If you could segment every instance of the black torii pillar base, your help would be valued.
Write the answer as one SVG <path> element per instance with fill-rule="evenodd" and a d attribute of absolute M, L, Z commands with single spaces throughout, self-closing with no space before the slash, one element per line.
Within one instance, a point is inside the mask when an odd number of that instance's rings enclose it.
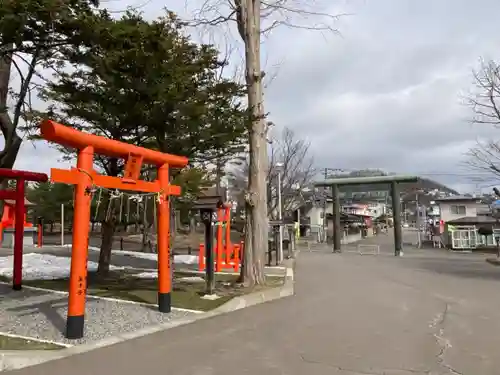
<path fill-rule="evenodd" d="M 397 182 L 391 182 L 391 187 L 392 209 L 393 213 L 394 233 L 395 256 L 402 256 L 402 234 L 401 213 L 401 209 L 399 193 L 398 184 Z"/>

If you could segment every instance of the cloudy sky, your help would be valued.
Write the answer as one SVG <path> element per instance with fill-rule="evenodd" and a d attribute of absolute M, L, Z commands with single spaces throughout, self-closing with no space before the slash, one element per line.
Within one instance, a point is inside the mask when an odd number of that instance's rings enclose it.
<path fill-rule="evenodd" d="M 496 0 L 329 0 L 323 9 L 333 14 L 348 13 L 335 24 L 341 35 L 283 28 L 271 34 L 264 44 L 266 69 L 278 74 L 266 90 L 265 104 L 271 120 L 279 126 L 289 126 L 301 137 L 308 139 L 318 167 L 354 169 L 379 168 L 392 172 L 425 174 L 461 190 L 474 189 L 460 165 L 468 149 L 476 144 L 478 138 L 500 139 L 500 130 L 470 124 L 471 110 L 463 105 L 461 97 L 472 88 L 472 70 L 478 66 L 480 57 L 500 59 L 500 34 L 496 17 L 500 12 L 500 2 Z M 25 143 L 16 168 L 46 171 L 57 163 L 58 155 L 43 144 L 33 145 Z M 109 3 L 109 7 L 123 9 L 126 4 L 135 5 L 145 4 L 142 9 L 148 17 L 156 17 L 165 6 L 184 15 L 197 7 L 195 2 L 186 10 L 180 0 L 120 0 Z M 235 53 L 235 65 L 240 61 Z"/>

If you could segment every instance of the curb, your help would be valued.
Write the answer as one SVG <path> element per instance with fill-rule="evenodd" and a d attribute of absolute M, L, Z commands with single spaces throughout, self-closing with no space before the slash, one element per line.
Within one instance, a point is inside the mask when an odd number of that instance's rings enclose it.
<path fill-rule="evenodd" d="M 172 322 L 168 322 L 128 333 L 118 335 L 92 343 L 84 344 L 63 349 L 49 351 L 45 350 L 13 351 L 0 351 L 0 371 L 5 371 L 18 369 L 35 365 L 54 360 L 61 359 L 72 355 L 79 354 L 113 345 L 128 340 L 159 332 L 193 323 L 199 320 L 213 317 L 263 303 L 294 295 L 294 283 L 295 259 L 300 251 L 296 251 L 291 259 L 285 260 L 286 268 L 286 274 L 283 286 L 268 289 L 233 298 L 228 302 L 209 312 L 197 314 L 193 316 L 176 320 Z"/>
<path fill-rule="evenodd" d="M 58 353 L 54 353 L 59 350 L 16 350 L 8 351 L 10 350 L 0 351 L 0 371 L 7 371 L 21 368 L 35 365 L 55 359 Z M 67 349 L 58 349 L 61 350 L 69 350 Z"/>

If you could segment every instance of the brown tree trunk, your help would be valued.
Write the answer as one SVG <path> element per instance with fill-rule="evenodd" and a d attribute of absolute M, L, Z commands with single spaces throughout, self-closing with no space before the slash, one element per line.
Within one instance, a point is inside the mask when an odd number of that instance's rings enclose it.
<path fill-rule="evenodd" d="M 8 100 L 9 84 L 11 69 L 11 56 L 7 56 L 0 60 L 0 126 L 4 139 L 4 148 L 0 153 L 0 168 L 13 168 L 16 159 L 22 142 L 22 140 L 17 134 L 15 125 L 8 114 L 7 102 Z"/>
<path fill-rule="evenodd" d="M 109 274 L 111 259 L 113 240 L 115 229 L 115 224 L 113 218 L 109 218 L 108 220 L 104 220 L 102 224 L 102 231 L 101 236 L 102 240 L 99 257 L 98 267 L 97 274 L 100 276 L 106 276 Z"/>
<path fill-rule="evenodd" d="M 268 168 L 267 139 L 264 109 L 263 105 L 262 76 L 260 62 L 260 0 L 243 0 L 241 3 L 240 32 L 244 41 L 245 47 L 246 75 L 248 105 L 250 110 L 251 122 L 249 132 L 249 146 L 250 150 L 248 192 L 245 198 L 246 219 L 245 228 L 245 244 L 241 277 L 243 283 L 250 286 L 265 283 L 264 271 L 265 255 L 268 244 L 268 229 L 266 177 Z"/>
<path fill-rule="evenodd" d="M 97 274 L 102 277 L 109 274 L 111 260 L 113 240 L 116 227 L 113 202 L 110 198 L 110 193 L 108 192 L 105 198 L 105 205 L 106 209 L 103 220 L 101 226 L 101 245 L 99 257 Z"/>
<path fill-rule="evenodd" d="M 8 101 L 9 86 L 11 69 L 11 59 L 12 55 L 7 55 L 3 58 L 0 58 L 0 127 L 4 140 L 4 147 L 0 154 L 0 168 L 5 168 L 12 169 L 16 160 L 22 141 L 22 139 L 17 135 L 15 127 L 8 113 L 7 101 Z M 0 200 L 0 213 L 3 213 L 4 205 L 4 201 Z M 7 187 L 8 180 L 3 181 L 1 180 L 3 190 Z"/>

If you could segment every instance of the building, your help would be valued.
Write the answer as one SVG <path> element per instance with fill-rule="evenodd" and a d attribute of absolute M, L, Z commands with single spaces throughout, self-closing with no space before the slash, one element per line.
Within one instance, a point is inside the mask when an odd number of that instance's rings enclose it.
<path fill-rule="evenodd" d="M 326 204 L 324 198 L 306 201 L 304 205 L 300 208 L 301 226 L 305 232 L 317 238 L 331 237 L 333 230 L 333 202 L 330 196 L 326 198 Z M 372 220 L 381 216 L 387 213 L 386 204 L 374 201 L 356 202 L 349 200 L 341 204 L 341 222 L 345 224 L 350 223 L 353 225 L 364 223 L 371 226 Z"/>
<path fill-rule="evenodd" d="M 484 227 L 492 228 L 493 229 L 498 228 L 497 220 L 491 217 L 491 210 L 489 206 L 483 203 L 481 199 L 477 197 L 461 196 L 451 196 L 445 198 L 437 199 L 436 202 L 439 206 L 440 218 L 445 227 L 444 233 L 442 235 L 442 241 L 445 246 L 455 250 L 472 249 L 482 247 L 494 246 L 495 242 L 493 236 L 482 236 L 478 234 L 478 229 Z"/>
<path fill-rule="evenodd" d="M 457 195 L 455 196 L 446 197 L 435 200 L 439 207 L 440 219 L 444 221 L 445 224 L 451 221 L 468 217 L 469 218 L 474 218 L 478 216 L 478 211 L 484 210 L 487 206 L 482 203 L 481 198 Z"/>
<path fill-rule="evenodd" d="M 386 213 L 386 204 L 378 202 L 367 202 L 365 203 L 346 203 L 341 206 L 341 211 L 344 213 L 349 214 L 369 217 L 376 218 Z"/>

